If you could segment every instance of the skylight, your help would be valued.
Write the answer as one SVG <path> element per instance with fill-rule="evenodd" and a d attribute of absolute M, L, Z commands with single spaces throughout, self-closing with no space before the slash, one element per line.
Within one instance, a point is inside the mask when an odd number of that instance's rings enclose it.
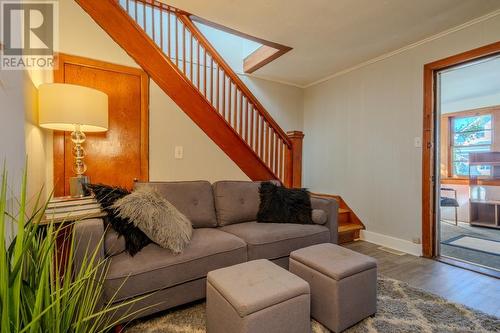
<path fill-rule="evenodd" d="M 262 67 L 292 49 L 283 45 L 263 40 L 214 23 L 195 16 L 190 16 L 198 28 L 232 68 L 236 73 L 251 73 Z"/>

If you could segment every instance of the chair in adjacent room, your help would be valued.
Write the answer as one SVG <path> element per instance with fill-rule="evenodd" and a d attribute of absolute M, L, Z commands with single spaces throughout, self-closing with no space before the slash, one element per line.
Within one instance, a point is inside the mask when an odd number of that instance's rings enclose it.
<path fill-rule="evenodd" d="M 458 225 L 458 210 L 459 204 L 457 198 L 457 192 L 455 189 L 451 188 L 442 188 L 439 190 L 444 191 L 448 191 L 453 192 L 454 197 L 441 196 L 440 201 L 440 206 L 443 207 L 454 207 L 455 213 L 455 225 Z"/>

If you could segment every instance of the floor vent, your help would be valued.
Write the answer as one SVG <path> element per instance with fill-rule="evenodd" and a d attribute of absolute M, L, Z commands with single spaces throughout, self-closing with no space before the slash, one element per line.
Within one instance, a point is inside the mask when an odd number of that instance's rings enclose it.
<path fill-rule="evenodd" d="M 405 252 L 399 251 L 391 248 L 380 246 L 382 247 L 378 247 L 378 249 L 386 252 L 400 256 L 402 256 L 406 254 Z"/>

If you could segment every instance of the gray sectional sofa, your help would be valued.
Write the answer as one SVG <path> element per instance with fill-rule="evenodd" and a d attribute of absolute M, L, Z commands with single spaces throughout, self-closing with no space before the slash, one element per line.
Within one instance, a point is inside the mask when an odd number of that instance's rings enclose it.
<path fill-rule="evenodd" d="M 100 258 L 109 258 L 109 268 L 105 279 L 103 301 L 117 304 L 126 300 L 145 295 L 149 296 L 119 310 L 115 315 L 121 317 L 125 311 L 131 313 L 139 309 L 143 309 L 138 316 L 143 316 L 204 298 L 206 294 L 206 277 L 208 272 L 220 268 L 256 259 L 269 259 L 283 267 L 288 268 L 288 259 L 290 252 L 311 245 L 328 242 L 337 243 L 337 215 L 338 205 L 335 200 L 315 197 L 311 198 L 313 209 L 323 210 L 328 217 L 325 225 L 307 225 L 280 223 L 257 223 L 256 218 L 259 206 L 259 182 L 231 181 L 221 181 L 211 184 L 206 181 L 192 181 L 190 182 L 164 182 L 136 183 L 136 188 L 143 186 L 152 186 L 191 220 L 194 230 L 191 242 L 182 254 L 175 255 L 155 244 L 149 244 L 133 257 L 123 250 L 125 246 L 123 237 L 118 238 L 116 232 L 105 225 L 102 219 L 89 219 L 78 222 L 75 226 L 75 236 L 77 241 L 76 263 L 84 256 L 87 248 L 98 248 Z"/>

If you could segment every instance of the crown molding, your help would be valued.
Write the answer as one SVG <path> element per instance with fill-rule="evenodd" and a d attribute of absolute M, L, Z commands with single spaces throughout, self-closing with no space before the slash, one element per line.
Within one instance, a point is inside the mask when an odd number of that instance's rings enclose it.
<path fill-rule="evenodd" d="M 264 77 L 257 75 L 245 73 L 242 73 L 238 72 L 237 74 L 240 76 L 244 76 L 246 77 L 258 79 L 275 83 L 291 86 L 298 88 L 305 89 L 306 87 L 305 85 L 301 85 L 294 83 L 286 81 L 278 80 L 270 78 Z"/>

